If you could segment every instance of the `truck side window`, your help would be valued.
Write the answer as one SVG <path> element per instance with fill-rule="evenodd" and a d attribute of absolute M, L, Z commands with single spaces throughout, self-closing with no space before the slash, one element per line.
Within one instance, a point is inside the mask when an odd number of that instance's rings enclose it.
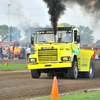
<path fill-rule="evenodd" d="M 74 41 L 77 41 L 77 30 L 74 30 Z"/>

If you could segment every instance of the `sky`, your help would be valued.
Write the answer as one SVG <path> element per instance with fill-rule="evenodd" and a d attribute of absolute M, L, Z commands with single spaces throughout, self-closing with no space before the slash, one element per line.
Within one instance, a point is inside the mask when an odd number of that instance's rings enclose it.
<path fill-rule="evenodd" d="M 17 28 L 21 30 L 22 37 L 24 33 L 24 32 L 27 27 L 37 27 L 35 26 L 39 25 L 43 27 L 45 27 L 47 25 L 51 25 L 51 23 L 49 19 L 50 19 L 50 15 L 48 14 L 48 10 L 47 5 L 42 1 L 44 0 L 0 0 L 0 25 L 4 25 L 4 24 L 12 26 L 19 27 Z M 96 40 L 100 39 L 100 35 L 99 34 L 100 30 L 99 26 L 100 24 L 99 20 L 97 24 L 95 24 L 95 20 L 93 15 L 91 15 L 86 12 L 85 12 L 83 8 L 76 4 L 74 5 L 68 5 L 66 8 L 65 12 L 60 18 L 58 22 L 58 24 L 61 23 L 69 23 L 69 24 L 78 26 L 82 25 L 86 27 L 86 25 L 87 27 L 88 25 L 91 30 L 94 30 L 93 36 L 95 36 Z M 10 6 L 7 5 L 10 4 Z M 10 14 L 10 19 L 9 17 Z"/>

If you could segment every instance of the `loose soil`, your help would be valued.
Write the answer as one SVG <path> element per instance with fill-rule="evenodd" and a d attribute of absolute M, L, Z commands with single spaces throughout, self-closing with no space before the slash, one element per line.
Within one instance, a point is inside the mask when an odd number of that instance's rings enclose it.
<path fill-rule="evenodd" d="M 52 85 L 53 81 L 53 77 L 48 77 L 46 74 L 42 73 L 41 77 L 38 79 L 32 79 L 31 77 L 30 70 L 16 70 L 12 71 L 0 71 L 0 100 L 9 100 L 24 99 L 33 98 L 43 96 L 47 96 L 51 94 Z M 80 91 L 85 91 L 89 89 L 91 89 L 100 88 L 100 77 L 99 75 L 100 73 L 99 73 L 94 76 L 96 77 L 91 79 L 83 78 L 79 78 L 75 80 L 76 79 L 70 79 L 62 77 L 57 77 L 58 89 L 60 94 L 63 93 L 73 92 Z M 11 64 L 14 62 L 19 63 L 19 60 L 13 60 L 9 60 Z M 20 61 L 24 63 L 25 60 L 20 60 Z M 97 66 L 95 61 L 94 65 L 95 64 Z M 99 63 L 97 63 L 99 64 L 98 66 L 100 65 Z M 0 63 L 1 65 L 1 60 Z M 100 62 L 100 61 L 99 61 L 97 62 Z"/>
<path fill-rule="evenodd" d="M 20 59 L 14 58 L 16 59 L 2 59 L 4 60 L 0 59 L 0 64 L 6 64 L 7 61 L 9 65 L 10 64 L 26 64 L 27 60 L 25 59 Z"/>

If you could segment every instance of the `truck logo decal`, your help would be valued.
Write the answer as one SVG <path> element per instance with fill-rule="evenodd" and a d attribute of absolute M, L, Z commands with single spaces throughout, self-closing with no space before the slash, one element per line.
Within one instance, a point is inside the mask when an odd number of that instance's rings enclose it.
<path fill-rule="evenodd" d="M 53 47 L 42 47 L 42 49 L 53 49 Z"/>
<path fill-rule="evenodd" d="M 51 65 L 45 65 L 45 67 L 51 67 Z"/>
<path fill-rule="evenodd" d="M 80 53 L 80 50 L 74 50 L 74 53 Z"/>
<path fill-rule="evenodd" d="M 71 50 L 68 48 L 66 48 L 66 50 Z"/>
<path fill-rule="evenodd" d="M 80 66 L 87 66 L 87 64 L 83 64 Z"/>

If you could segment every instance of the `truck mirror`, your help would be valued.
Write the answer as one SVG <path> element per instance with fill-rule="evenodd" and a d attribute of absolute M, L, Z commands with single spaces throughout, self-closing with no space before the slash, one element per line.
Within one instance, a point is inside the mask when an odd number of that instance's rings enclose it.
<path fill-rule="evenodd" d="M 80 43 L 80 36 L 78 34 L 77 39 L 77 43 Z"/>
<path fill-rule="evenodd" d="M 31 45 L 35 44 L 34 43 L 34 37 L 31 37 Z"/>

